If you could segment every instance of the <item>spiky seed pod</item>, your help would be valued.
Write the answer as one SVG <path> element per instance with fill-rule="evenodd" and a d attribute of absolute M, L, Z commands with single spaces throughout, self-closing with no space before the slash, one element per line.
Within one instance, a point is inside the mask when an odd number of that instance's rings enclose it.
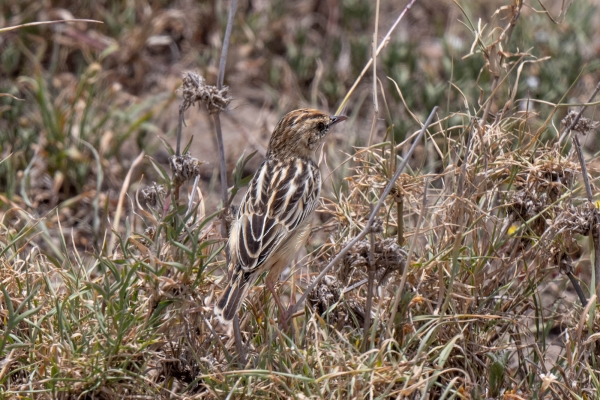
<path fill-rule="evenodd" d="M 225 110 L 233 98 L 227 95 L 229 89 L 227 86 L 223 86 L 220 90 L 215 86 L 207 85 L 203 77 L 195 73 L 188 72 L 183 75 L 183 82 L 181 90 L 183 97 L 183 102 L 182 106 L 184 111 L 199 101 L 205 104 L 210 114 L 220 112 Z"/>
<path fill-rule="evenodd" d="M 200 166 L 207 163 L 192 157 L 188 152 L 186 154 L 179 156 L 172 155 L 169 159 L 169 164 L 171 168 L 173 185 L 177 186 L 183 184 L 185 181 L 193 179 L 197 176 L 200 176 Z"/>
<path fill-rule="evenodd" d="M 600 122 L 591 120 L 590 118 L 581 117 L 576 124 L 572 129 L 584 135 L 591 131 L 596 129 L 600 126 Z M 570 126 L 577 116 L 578 112 L 572 110 L 562 119 L 561 123 L 566 127 Z"/>

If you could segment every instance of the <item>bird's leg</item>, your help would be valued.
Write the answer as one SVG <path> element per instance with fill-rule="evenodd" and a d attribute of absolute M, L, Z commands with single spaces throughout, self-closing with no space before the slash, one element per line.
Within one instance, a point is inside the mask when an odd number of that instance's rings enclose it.
<path fill-rule="evenodd" d="M 267 276 L 265 283 L 272 295 L 277 304 L 279 311 L 279 317 L 280 323 L 283 329 L 287 331 L 287 313 L 284 308 L 280 298 L 279 297 L 276 292 L 274 282 Z"/>

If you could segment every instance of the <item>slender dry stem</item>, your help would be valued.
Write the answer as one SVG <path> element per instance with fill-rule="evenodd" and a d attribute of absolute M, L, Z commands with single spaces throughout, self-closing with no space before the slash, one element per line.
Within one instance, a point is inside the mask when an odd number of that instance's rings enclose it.
<path fill-rule="evenodd" d="M 393 304 L 386 328 L 389 336 L 391 337 L 392 330 L 391 328 L 392 324 L 395 319 L 395 316 L 402 297 L 408 274 L 408 271 L 410 267 L 410 262 L 418 238 L 420 226 L 425 217 L 427 206 L 427 195 L 428 181 L 426 181 L 424 187 L 422 204 L 422 208 L 420 213 L 418 219 L 415 231 L 408 253 L 405 266 L 403 270 L 400 283 L 396 292 Z"/>
<path fill-rule="evenodd" d="M 216 111 L 213 115 L 219 155 L 222 206 L 221 219 L 221 234 L 223 238 L 228 237 L 228 222 L 227 224 L 228 209 L 227 188 L 228 190 L 227 177 L 227 171 L 222 133 L 220 117 L 220 112 Z M 217 83 L 217 88 L 220 90 L 223 86 L 225 69 L 228 50 L 233 24 L 234 17 L 237 7 L 237 0 L 232 0 L 230 7 L 221 55 L 219 65 L 219 71 Z M 245 364 L 245 354 L 242 341 L 240 329 L 239 320 L 236 315 L 233 321 L 233 326 L 237 351 L 241 362 Z M 230 254 L 226 251 L 226 260 L 228 265 L 230 260 Z"/>
<path fill-rule="evenodd" d="M 230 7 L 226 29 L 223 44 L 219 65 L 219 71 L 217 83 L 217 88 L 222 90 L 224 80 L 224 76 L 228 50 L 232 29 L 233 25 L 233 21 L 237 7 L 238 0 L 232 0 Z"/>
<path fill-rule="evenodd" d="M 600 228 L 594 220 L 591 225 L 591 235 L 593 240 L 594 250 L 594 264 L 595 286 L 595 292 L 600 293 Z M 573 135 L 572 139 L 580 164 L 587 198 L 589 202 L 593 204 L 593 195 L 589 179 L 587 168 L 579 139 L 576 135 Z M 568 135 L 577 124 L 587 106 L 583 106 L 571 123 L 562 133 L 559 138 L 558 145 Z M 600 90 L 600 81 L 596 86 L 587 103 L 591 103 Z"/>
<path fill-rule="evenodd" d="M 117 207 L 115 212 L 115 216 L 113 220 L 113 225 L 114 227 L 112 231 L 110 240 L 109 240 L 106 254 L 110 256 L 112 252 L 115 239 L 117 234 L 119 230 L 120 220 L 121 215 L 125 196 L 129 188 L 129 184 L 134 170 L 139 164 L 143 159 L 145 154 L 143 150 L 133 162 L 126 176 L 120 191 Z"/>
<path fill-rule="evenodd" d="M 225 158 L 224 146 L 219 112 L 213 114 L 213 118 L 217 140 L 217 145 L 219 154 L 220 170 L 221 192 L 222 205 L 221 220 L 221 235 L 224 239 L 228 237 L 227 211 L 226 207 L 227 203 L 227 192 L 228 188 L 227 179 L 227 170 Z M 229 255 L 226 260 L 229 261 Z"/>
<path fill-rule="evenodd" d="M 372 64 L 375 58 L 388 43 L 391 35 L 397 26 L 404 16 L 417 0 L 411 0 L 405 7 L 396 20 L 383 39 L 378 47 L 374 55 L 367 63 L 356 80 L 352 86 L 349 90 L 336 112 L 336 115 L 340 113 L 341 111 L 345 107 L 348 100 Z"/>
<path fill-rule="evenodd" d="M 176 139 L 176 150 L 175 154 L 178 158 L 181 154 L 181 142 L 182 130 L 184 118 L 184 109 L 182 105 L 180 105 L 179 110 L 179 115 Z"/>
<path fill-rule="evenodd" d="M 373 290 L 375 273 L 374 256 L 374 247 L 375 245 L 374 232 L 370 231 L 370 238 L 369 265 L 368 276 L 367 297 L 365 309 L 365 314 L 363 330 L 363 351 L 367 351 L 371 319 L 370 318 L 372 306 Z M 373 100 L 374 110 L 373 123 L 369 138 L 368 146 L 371 147 L 377 121 L 378 113 L 377 84 L 377 42 L 380 4 L 380 0 L 377 0 L 376 5 L 375 23 L 372 41 L 373 76 Z M 373 210 L 373 205 L 370 203 L 371 214 Z"/>
<path fill-rule="evenodd" d="M 600 228 L 596 222 L 597 221 L 592 221 L 591 226 L 591 235 L 593 240 L 594 250 L 594 261 L 595 287 L 596 293 L 600 293 Z M 575 135 L 573 135 L 573 142 L 581 167 L 584 184 L 588 201 L 593 204 L 593 197 L 587 169 L 579 138 Z M 596 87 L 600 87 L 600 84 Z"/>
<path fill-rule="evenodd" d="M 103 24 L 102 21 L 86 19 L 69 19 L 67 20 L 41 21 L 23 24 L 2 28 L 0 28 L 0 33 L 4 33 L 13 30 L 19 29 L 25 27 L 30 27 L 34 26 L 54 24 L 61 23 L 65 23 L 86 22 Z"/>
<path fill-rule="evenodd" d="M 370 236 L 369 263 L 368 276 L 367 297 L 365 309 L 365 315 L 363 329 L 363 341 L 362 345 L 363 351 L 366 351 L 368 347 L 371 315 L 373 294 L 373 290 L 375 273 L 375 261 L 374 257 L 375 237 L 374 239 L 375 233 L 371 229 Z M 373 209 L 373 205 L 371 203 L 371 213 Z"/>

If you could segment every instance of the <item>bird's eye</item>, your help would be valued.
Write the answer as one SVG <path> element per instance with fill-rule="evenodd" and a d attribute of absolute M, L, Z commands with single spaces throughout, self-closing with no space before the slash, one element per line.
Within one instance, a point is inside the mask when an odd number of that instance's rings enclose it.
<path fill-rule="evenodd" d="M 317 129 L 320 131 L 324 131 L 325 129 L 325 124 L 323 122 L 319 122 L 317 126 Z"/>

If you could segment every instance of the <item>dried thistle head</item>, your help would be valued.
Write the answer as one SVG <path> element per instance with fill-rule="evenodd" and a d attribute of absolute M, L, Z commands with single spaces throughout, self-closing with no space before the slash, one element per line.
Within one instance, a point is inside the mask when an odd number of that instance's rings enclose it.
<path fill-rule="evenodd" d="M 561 197 L 570 190 L 579 167 L 570 157 L 563 156 L 555 149 L 541 149 L 536 153 L 531 155 L 532 162 L 524 164 L 522 169 L 515 178 L 515 191 L 509 193 L 509 214 L 516 220 L 529 220 L 540 214 L 544 216 L 533 224 L 540 225 L 538 229 L 533 230 L 540 235 L 547 227 L 543 219 L 553 219 L 551 212 L 554 208 L 552 204 L 557 202 Z"/>
<path fill-rule="evenodd" d="M 567 232 L 571 235 L 576 234 L 587 236 L 593 226 L 600 223 L 600 212 L 593 204 L 586 202 L 578 206 L 574 206 L 570 204 L 564 207 L 557 215 L 554 221 L 554 228 L 560 233 Z"/>
<path fill-rule="evenodd" d="M 572 129 L 584 135 L 591 131 L 596 129 L 600 126 L 600 122 L 591 120 L 590 118 L 581 117 L 580 118 Z M 573 123 L 577 116 L 578 112 L 572 110 L 562 119 L 561 123 L 566 127 L 569 127 Z"/>
<path fill-rule="evenodd" d="M 220 90 L 215 86 L 207 85 L 203 77 L 195 73 L 188 72 L 183 74 L 183 82 L 181 90 L 183 97 L 183 102 L 182 106 L 183 110 L 187 110 L 192 105 L 198 102 L 205 103 L 210 114 L 214 114 L 225 110 L 233 98 L 228 96 L 229 87 L 223 86 Z"/>
<path fill-rule="evenodd" d="M 149 186 L 141 190 L 142 197 L 141 202 L 148 208 L 155 208 L 159 207 L 166 193 L 165 187 L 154 182 L 153 185 Z"/>
<path fill-rule="evenodd" d="M 357 298 L 347 298 L 341 302 L 342 292 L 342 286 L 339 280 L 334 276 L 326 275 L 315 287 L 307 299 L 317 314 L 323 316 L 327 315 L 327 320 L 339 330 L 345 325 L 353 325 L 356 327 L 360 327 L 364 324 L 365 312 L 363 304 Z"/>
<path fill-rule="evenodd" d="M 326 275 L 317 285 L 310 294 L 308 298 L 309 302 L 315 306 L 318 313 L 322 315 L 324 313 L 335 303 L 339 301 L 341 294 L 341 286 L 338 280 L 334 276 Z"/>
<path fill-rule="evenodd" d="M 392 238 L 381 240 L 376 240 L 374 244 L 373 258 L 377 281 L 379 285 L 394 271 L 401 272 L 405 266 L 407 254 L 405 250 L 397 244 L 396 239 Z M 360 279 L 365 276 L 368 270 L 370 254 L 370 240 L 364 240 L 357 243 L 345 256 L 341 267 L 338 272 L 339 279 L 347 279 L 353 275 Z"/>
<path fill-rule="evenodd" d="M 169 162 L 173 175 L 172 179 L 173 185 L 178 186 L 184 183 L 185 181 L 190 180 L 200 175 L 200 166 L 207 163 L 192 157 L 188 152 L 186 154 L 179 156 L 174 155 L 169 158 Z"/>

